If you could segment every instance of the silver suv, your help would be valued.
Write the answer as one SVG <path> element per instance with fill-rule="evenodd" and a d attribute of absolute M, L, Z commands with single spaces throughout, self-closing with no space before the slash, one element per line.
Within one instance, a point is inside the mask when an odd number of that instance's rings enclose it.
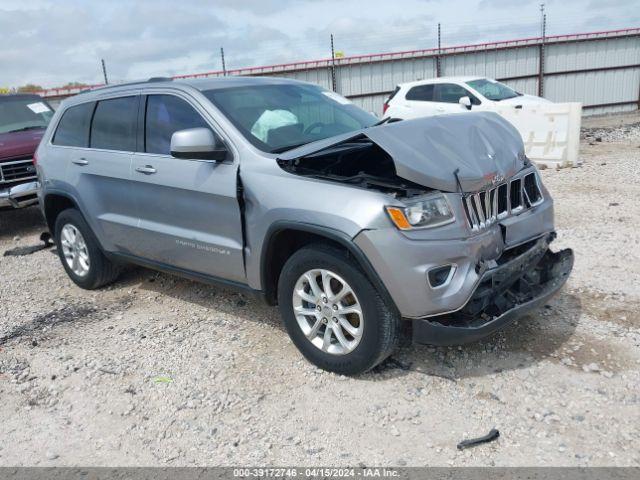
<path fill-rule="evenodd" d="M 461 344 L 488 335 L 527 310 L 545 302 L 565 283 L 574 262 L 571 250 L 552 253 L 547 246 L 554 239 L 553 203 L 535 168 L 524 155 L 523 144 L 516 130 L 495 114 L 483 113 L 441 116 L 400 122 L 379 121 L 341 96 L 313 85 L 280 78 L 226 78 L 180 81 L 160 79 L 99 89 L 70 98 L 59 107 L 38 149 L 39 201 L 67 274 L 80 287 L 93 290 L 115 280 L 122 263 L 133 263 L 199 280 L 254 292 L 279 308 L 291 339 L 307 359 L 323 369 L 349 375 L 369 370 L 391 354 L 409 325 L 416 342 L 443 345 Z"/>

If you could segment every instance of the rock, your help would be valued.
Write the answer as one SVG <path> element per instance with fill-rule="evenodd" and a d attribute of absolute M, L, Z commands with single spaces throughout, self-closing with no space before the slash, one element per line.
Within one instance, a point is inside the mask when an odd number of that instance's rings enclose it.
<path fill-rule="evenodd" d="M 53 452 L 49 451 L 47 451 L 45 455 L 48 461 L 49 460 L 54 460 L 60 457 L 59 456 L 59 455 Z"/>
<path fill-rule="evenodd" d="M 595 363 L 589 363 L 591 364 L 583 365 L 582 367 L 583 371 L 588 373 L 591 372 L 598 372 L 600 371 L 600 367 Z"/>

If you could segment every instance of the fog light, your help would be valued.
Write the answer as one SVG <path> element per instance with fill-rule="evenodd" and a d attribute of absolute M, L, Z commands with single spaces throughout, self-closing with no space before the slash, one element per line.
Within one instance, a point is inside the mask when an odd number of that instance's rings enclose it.
<path fill-rule="evenodd" d="M 455 265 L 446 265 L 433 268 L 428 272 L 428 280 L 431 288 L 439 288 L 444 286 L 448 284 L 455 271 Z"/>

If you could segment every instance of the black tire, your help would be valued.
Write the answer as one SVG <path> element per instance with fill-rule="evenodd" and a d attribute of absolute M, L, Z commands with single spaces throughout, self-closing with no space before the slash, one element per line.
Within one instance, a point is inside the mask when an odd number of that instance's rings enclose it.
<path fill-rule="evenodd" d="M 75 209 L 67 209 L 60 213 L 56 219 L 55 226 L 55 239 L 57 250 L 60 260 L 68 275 L 75 284 L 84 289 L 90 290 L 99 288 L 113 282 L 121 272 L 119 266 L 110 261 L 103 253 L 94 234 L 79 211 Z M 63 249 L 61 243 L 61 234 L 63 227 L 68 224 L 71 224 L 81 233 L 86 245 L 89 258 L 89 270 L 87 274 L 83 276 L 78 276 L 69 266 L 64 256 Z"/>
<path fill-rule="evenodd" d="M 325 370 L 346 375 L 356 375 L 370 370 L 392 354 L 399 344 L 401 318 L 393 305 L 388 305 L 354 260 L 343 250 L 324 244 L 314 244 L 302 248 L 293 254 L 284 265 L 278 281 L 278 302 L 285 327 L 293 342 L 308 361 Z M 363 333 L 359 344 L 351 352 L 341 355 L 328 353 L 315 346 L 305 335 L 299 325 L 293 310 L 293 293 L 297 280 L 306 272 L 315 269 L 325 269 L 335 272 L 347 282 L 355 293 L 361 306 L 363 317 Z"/>

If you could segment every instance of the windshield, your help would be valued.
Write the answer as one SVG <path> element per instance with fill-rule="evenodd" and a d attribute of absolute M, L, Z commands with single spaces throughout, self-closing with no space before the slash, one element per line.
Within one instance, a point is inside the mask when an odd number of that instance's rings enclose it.
<path fill-rule="evenodd" d="M 520 96 L 522 95 L 509 87 L 496 81 L 487 79 L 480 79 L 471 81 L 465 83 L 486 98 L 493 101 L 499 101 Z"/>
<path fill-rule="evenodd" d="M 378 121 L 376 117 L 360 109 L 342 96 L 313 85 L 295 84 L 281 84 L 279 85 L 258 85 L 211 90 L 203 92 L 229 119 L 253 145 L 262 150 L 271 153 L 280 153 L 304 144 L 371 126 Z"/>
<path fill-rule="evenodd" d="M 30 98 L 17 96 L 0 98 L 0 133 L 6 133 L 25 130 L 46 128 L 54 112 L 45 102 L 36 97 Z"/>

